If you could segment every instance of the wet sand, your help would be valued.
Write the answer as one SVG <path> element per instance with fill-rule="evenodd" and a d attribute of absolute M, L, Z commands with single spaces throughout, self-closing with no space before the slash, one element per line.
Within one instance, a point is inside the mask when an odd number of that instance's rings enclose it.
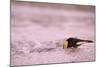
<path fill-rule="evenodd" d="M 15 2 L 17 3 L 12 2 L 11 7 L 11 64 L 12 66 L 25 65 L 43 64 L 60 63 L 78 62 L 91 61 L 95 61 L 95 42 L 93 43 L 85 43 L 79 47 L 77 48 L 73 48 L 63 49 L 63 40 L 68 38 L 71 37 L 76 37 L 82 39 L 91 40 L 95 41 L 94 38 L 95 38 L 94 34 L 95 30 L 95 22 L 93 6 L 84 6 L 84 10 L 83 7 L 83 6 L 78 7 L 73 5 L 66 7 L 64 6 L 66 5 L 60 5 L 59 10 L 57 6 L 58 5 L 52 5 L 51 7 L 46 6 L 49 4 L 42 5 L 42 4 L 35 3 L 31 3 Z M 39 5 L 39 7 L 36 6 Z M 50 4 L 48 5 L 50 6 Z M 62 8 L 63 6 L 63 10 Z M 89 8 L 86 8 L 87 7 Z"/>

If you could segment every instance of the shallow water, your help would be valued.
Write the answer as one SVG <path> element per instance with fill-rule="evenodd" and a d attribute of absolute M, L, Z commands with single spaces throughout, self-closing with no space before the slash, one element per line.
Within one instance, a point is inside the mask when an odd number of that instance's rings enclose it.
<path fill-rule="evenodd" d="M 62 48 L 63 44 L 63 40 L 68 38 L 71 37 L 76 37 L 82 39 L 87 39 L 95 41 L 94 40 L 94 24 L 95 24 L 94 20 L 95 20 L 93 11 L 85 10 L 81 11 L 75 8 L 78 8 L 74 6 L 69 6 L 69 8 L 64 9 L 60 9 L 60 10 L 56 8 L 40 7 L 35 6 L 30 3 L 23 4 L 22 1 L 20 4 L 19 2 L 15 3 L 12 2 L 11 9 L 11 64 L 12 66 L 19 65 L 24 65 L 43 64 L 60 63 L 73 62 L 90 61 L 94 61 L 95 59 L 95 43 L 85 43 L 79 47 L 77 48 L 72 48 L 64 49 Z M 56 5 L 55 7 L 57 7 Z M 72 9 L 69 9 L 70 8 Z"/>

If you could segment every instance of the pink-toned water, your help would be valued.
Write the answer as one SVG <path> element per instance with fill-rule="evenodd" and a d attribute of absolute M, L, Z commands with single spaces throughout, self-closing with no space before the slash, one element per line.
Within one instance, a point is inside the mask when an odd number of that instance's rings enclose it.
<path fill-rule="evenodd" d="M 94 35 L 95 29 L 94 25 L 95 25 L 94 21 L 95 21 L 94 11 L 86 9 L 82 10 L 78 10 L 77 7 L 78 6 L 71 6 L 71 5 L 67 7 L 62 9 L 58 9 L 58 8 L 56 5 L 57 8 L 52 7 L 54 8 L 44 6 L 38 7 L 40 5 L 31 5 L 36 3 L 28 3 L 18 2 L 16 3 L 12 2 L 11 5 L 11 64 L 12 66 L 23 65 L 27 65 L 42 64 L 61 63 L 73 62 L 90 61 L 94 61 L 95 59 L 95 44 L 93 43 L 85 43 L 78 48 L 74 48 L 62 49 L 63 44 L 63 40 L 68 38 L 71 37 L 76 37 L 82 39 L 86 39 L 93 40 L 93 42 L 95 37 Z M 89 6 L 92 7 L 94 6 Z M 62 4 L 61 6 L 63 6 Z"/>

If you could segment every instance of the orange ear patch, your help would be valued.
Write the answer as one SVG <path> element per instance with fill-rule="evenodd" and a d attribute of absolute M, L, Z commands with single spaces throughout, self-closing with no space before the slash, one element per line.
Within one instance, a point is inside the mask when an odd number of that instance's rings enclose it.
<path fill-rule="evenodd" d="M 64 40 L 63 47 L 65 50 L 68 46 L 68 41 Z"/>

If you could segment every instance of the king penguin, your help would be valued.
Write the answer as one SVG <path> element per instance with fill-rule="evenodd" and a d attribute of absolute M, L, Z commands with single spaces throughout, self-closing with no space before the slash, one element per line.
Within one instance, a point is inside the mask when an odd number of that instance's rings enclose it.
<path fill-rule="evenodd" d="M 75 38 L 71 38 L 73 37 L 69 38 L 66 40 L 64 40 L 63 47 L 63 49 L 69 48 L 73 48 L 71 47 L 76 48 L 82 44 L 78 44 L 78 42 L 83 42 L 92 43 L 94 42 L 90 40 L 86 40 Z"/>

